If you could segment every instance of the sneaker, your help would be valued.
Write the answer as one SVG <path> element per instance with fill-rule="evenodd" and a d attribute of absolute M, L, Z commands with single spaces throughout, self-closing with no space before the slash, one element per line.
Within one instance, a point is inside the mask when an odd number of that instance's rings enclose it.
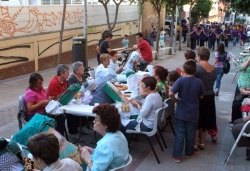
<path fill-rule="evenodd" d="M 183 157 L 187 159 L 195 157 L 199 154 L 196 152 L 194 152 L 193 155 L 189 156 L 184 155 L 186 156 Z"/>
<path fill-rule="evenodd" d="M 172 155 L 171 157 L 173 160 L 174 161 L 177 163 L 181 163 L 181 159 L 177 158 L 176 158 Z"/>

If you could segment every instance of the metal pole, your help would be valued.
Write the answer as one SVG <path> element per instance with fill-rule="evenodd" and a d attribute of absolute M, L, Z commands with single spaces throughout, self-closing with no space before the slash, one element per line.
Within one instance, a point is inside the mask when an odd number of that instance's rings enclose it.
<path fill-rule="evenodd" d="M 174 52 L 176 52 L 177 46 L 176 45 L 177 41 L 176 43 L 177 33 L 177 24 L 178 10 L 178 5 L 176 5 L 176 10 L 175 23 L 175 34 L 174 47 Z"/>
<path fill-rule="evenodd" d="M 87 68 L 88 68 L 88 58 L 87 54 L 88 56 L 87 48 L 88 50 L 87 45 L 87 0 L 84 0 L 84 14 L 83 21 L 84 19 L 83 34 L 85 36 L 83 36 L 85 40 L 85 48 L 84 63 L 84 67 Z"/>

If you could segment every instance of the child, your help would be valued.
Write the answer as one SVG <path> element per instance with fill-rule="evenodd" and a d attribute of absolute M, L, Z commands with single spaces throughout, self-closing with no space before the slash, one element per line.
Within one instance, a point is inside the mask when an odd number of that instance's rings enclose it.
<path fill-rule="evenodd" d="M 122 41 L 123 46 L 126 50 L 128 48 L 129 44 L 130 43 L 128 39 L 128 35 L 124 35 L 124 39 Z"/>
<path fill-rule="evenodd" d="M 36 164 L 41 170 L 46 171 L 62 171 L 66 170 L 75 171 L 81 171 L 83 170 L 81 166 L 73 160 L 69 158 L 64 159 L 60 160 L 59 157 L 59 153 L 60 149 L 59 142 L 56 136 L 52 133 L 38 133 L 30 138 L 28 142 L 28 148 L 32 155 L 33 155 L 33 159 Z"/>
<path fill-rule="evenodd" d="M 185 141 L 185 158 L 195 157 L 198 154 L 194 150 L 194 140 L 197 127 L 198 120 L 199 114 L 199 98 L 203 98 L 205 92 L 202 81 L 194 76 L 196 69 L 196 62 L 193 60 L 187 60 L 183 66 L 184 71 L 183 76 L 178 79 L 170 90 L 169 92 L 169 96 L 173 101 L 177 101 L 177 106 L 175 114 L 176 126 L 176 133 L 174 147 L 172 155 L 172 159 L 177 163 L 181 162 L 184 144 Z M 178 99 L 174 98 L 176 93 L 178 93 Z"/>

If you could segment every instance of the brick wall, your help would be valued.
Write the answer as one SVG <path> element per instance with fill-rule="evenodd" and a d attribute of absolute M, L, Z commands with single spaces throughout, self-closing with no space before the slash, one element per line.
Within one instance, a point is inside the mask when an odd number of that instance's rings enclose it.
<path fill-rule="evenodd" d="M 29 62 L 17 63 L 18 64 L 7 68 L 0 69 L 0 80 L 1 80 L 18 76 L 30 73 L 35 72 L 35 62 L 33 61 L 27 61 Z M 52 68 L 57 66 L 58 56 L 57 54 L 39 59 L 38 60 L 38 68 L 39 72 L 41 70 Z M 68 51 L 63 53 L 62 54 L 61 63 L 65 64 L 69 64 L 73 63 L 72 51 Z M 88 59 L 95 58 L 96 58 L 96 45 L 90 45 L 92 46 L 88 46 Z M 110 47 L 113 48 L 117 48 L 122 47 L 122 42 L 121 44 L 122 38 L 118 38 L 120 39 L 115 39 L 110 42 Z M 130 47 L 131 47 L 136 44 L 136 42 L 135 35 L 130 35 L 129 37 L 130 43 Z"/>
<path fill-rule="evenodd" d="M 22 75 L 27 74 L 33 72 L 34 72 L 35 68 L 35 64 L 34 61 L 27 61 L 29 62 L 20 63 L 22 64 L 17 64 L 17 65 L 6 68 L 0 69 L 0 80 L 1 80 L 13 77 Z"/>

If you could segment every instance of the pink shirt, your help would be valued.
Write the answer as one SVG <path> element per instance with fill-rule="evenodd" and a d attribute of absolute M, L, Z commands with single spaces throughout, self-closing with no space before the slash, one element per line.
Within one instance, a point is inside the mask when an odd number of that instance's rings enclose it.
<path fill-rule="evenodd" d="M 43 87 L 40 91 L 36 90 L 32 90 L 29 88 L 25 93 L 25 98 L 24 96 L 26 108 L 27 108 L 27 102 L 34 102 L 34 104 L 36 104 L 43 100 L 46 100 L 47 98 L 47 94 L 44 88 Z M 40 107 L 36 110 L 31 112 L 27 111 L 28 116 L 29 115 L 33 115 L 37 113 L 43 114 L 45 110 L 45 107 L 47 106 L 42 106 Z"/>
<path fill-rule="evenodd" d="M 218 61 L 214 66 L 219 68 L 223 68 L 223 62 L 222 61 Z M 217 52 L 216 51 L 214 55 L 216 60 L 220 59 L 219 58 L 219 53 Z M 227 55 L 226 59 L 229 60 L 230 60 L 230 56 L 228 52 Z"/>

